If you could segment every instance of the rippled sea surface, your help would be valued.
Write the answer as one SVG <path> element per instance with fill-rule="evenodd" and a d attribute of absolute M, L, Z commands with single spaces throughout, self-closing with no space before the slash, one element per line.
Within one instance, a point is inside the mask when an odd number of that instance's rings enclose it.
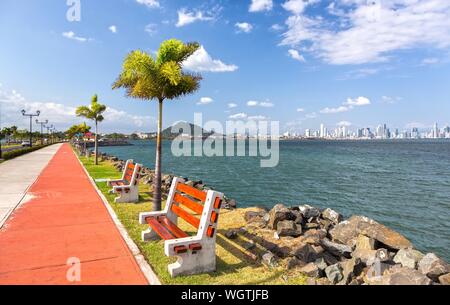
<path fill-rule="evenodd" d="M 262 205 L 270 208 L 275 204 L 297 205 L 306 203 L 323 208 L 328 207 L 333 208 L 347 217 L 356 214 L 368 216 L 400 232 L 410 239 L 419 250 L 434 252 L 450 262 L 450 140 L 417 140 L 414 141 L 280 141 L 280 156 L 279 165 L 274 168 L 261 168 L 259 157 L 176 157 L 171 154 L 171 141 L 165 141 L 163 145 L 163 172 L 200 180 L 235 199 L 240 207 Z M 154 166 L 155 152 L 155 143 L 151 141 L 135 141 L 133 146 L 123 147 L 102 147 L 101 151 L 126 159 L 131 158 L 151 168 Z"/>

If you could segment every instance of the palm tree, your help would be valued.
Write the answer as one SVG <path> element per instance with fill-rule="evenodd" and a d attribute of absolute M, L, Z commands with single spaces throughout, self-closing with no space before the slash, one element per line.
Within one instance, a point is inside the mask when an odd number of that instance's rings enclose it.
<path fill-rule="evenodd" d="M 102 113 L 106 110 L 106 106 L 98 103 L 98 96 L 95 94 L 92 98 L 90 107 L 86 106 L 81 106 L 76 109 L 76 115 L 79 116 L 92 120 L 95 122 L 95 165 L 98 165 L 98 123 L 103 121 L 104 119 Z"/>
<path fill-rule="evenodd" d="M 175 39 L 163 41 L 155 57 L 141 50 L 135 50 L 128 54 L 123 63 L 123 70 L 113 85 L 113 89 L 121 88 L 125 88 L 128 97 L 146 100 L 157 100 L 159 104 L 158 113 L 157 139 L 154 186 L 153 209 L 156 211 L 161 209 L 161 147 L 162 117 L 163 101 L 176 99 L 196 91 L 200 85 L 201 76 L 183 71 L 182 63 L 199 48 L 199 43 L 184 43 Z"/>

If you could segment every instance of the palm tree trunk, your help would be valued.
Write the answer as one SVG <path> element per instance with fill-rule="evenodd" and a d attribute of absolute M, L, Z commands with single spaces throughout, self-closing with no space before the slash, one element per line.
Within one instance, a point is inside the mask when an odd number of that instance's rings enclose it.
<path fill-rule="evenodd" d="M 95 165 L 98 165 L 98 123 L 99 122 L 95 121 Z"/>
<path fill-rule="evenodd" d="M 157 133 L 156 157 L 155 168 L 154 188 L 153 199 L 153 211 L 159 211 L 162 209 L 161 200 L 161 183 L 162 185 L 161 178 L 161 151 L 162 149 L 161 144 L 162 138 L 161 140 L 162 134 L 162 120 L 163 100 L 159 100 L 159 115 Z"/>

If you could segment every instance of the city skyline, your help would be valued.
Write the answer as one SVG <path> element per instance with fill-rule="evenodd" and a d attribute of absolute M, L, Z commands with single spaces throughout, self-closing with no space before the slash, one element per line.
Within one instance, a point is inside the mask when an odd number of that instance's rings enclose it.
<path fill-rule="evenodd" d="M 192 121 L 192 112 L 202 112 L 207 120 L 279 120 L 281 132 L 298 132 L 323 124 L 333 127 L 345 121 L 354 126 L 375 128 L 379 121 L 387 121 L 401 129 L 412 127 L 431 128 L 435 121 L 450 125 L 450 120 L 446 114 L 450 113 L 450 88 L 447 83 L 450 76 L 450 3 L 445 0 L 434 0 L 425 5 L 420 1 L 378 1 L 338 0 L 334 1 L 272 0 L 245 0 L 237 2 L 226 0 L 206 0 L 201 2 L 162 0 L 119 0 L 106 6 L 101 2 L 80 0 L 80 20 L 67 18 L 72 6 L 63 1 L 43 1 L 5 0 L 0 2 L 0 36 L 2 40 L 0 51 L 0 102 L 2 109 L 2 124 L 26 128 L 26 122 L 16 113 L 22 109 L 33 112 L 40 108 L 44 117 L 64 129 L 83 120 L 74 117 L 75 107 L 87 103 L 93 94 L 97 93 L 101 102 L 109 106 L 101 127 L 104 132 L 147 132 L 155 130 L 157 113 L 156 104 L 126 99 L 123 91 L 111 91 L 111 85 L 119 73 L 124 58 L 130 50 L 141 49 L 152 54 L 163 40 L 170 38 L 199 42 L 202 48 L 184 64 L 186 69 L 204 75 L 200 90 L 194 95 L 166 103 L 164 118 L 165 128 L 178 120 Z"/>

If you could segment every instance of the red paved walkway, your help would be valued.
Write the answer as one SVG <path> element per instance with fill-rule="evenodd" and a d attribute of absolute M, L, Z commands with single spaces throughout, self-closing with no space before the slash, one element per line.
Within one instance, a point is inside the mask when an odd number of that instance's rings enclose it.
<path fill-rule="evenodd" d="M 0 284 L 73 284 L 67 280 L 66 275 L 70 267 L 67 263 L 68 258 L 75 257 L 81 261 L 81 281 L 74 284 L 147 284 L 145 278 L 99 197 L 69 145 L 65 143 L 46 167 L 30 190 L 35 197 L 14 212 L 0 232 Z"/>

